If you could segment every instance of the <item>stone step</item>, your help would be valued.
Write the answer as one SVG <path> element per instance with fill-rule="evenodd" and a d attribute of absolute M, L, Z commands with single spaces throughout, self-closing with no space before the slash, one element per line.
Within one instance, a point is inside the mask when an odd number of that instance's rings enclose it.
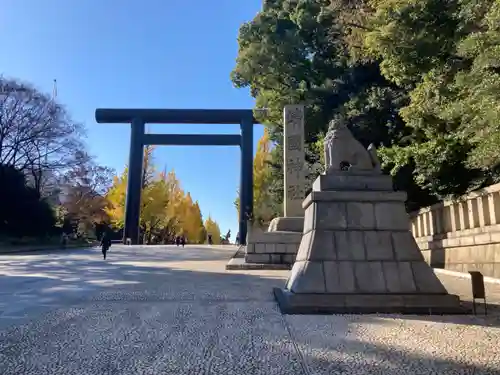
<path fill-rule="evenodd" d="M 232 258 L 225 266 L 226 270 L 290 270 L 292 265 L 290 264 L 264 263 L 249 263 L 245 262 L 245 259 L 241 258 Z"/>
<path fill-rule="evenodd" d="M 291 244 L 300 243 L 302 236 L 302 232 L 279 231 L 270 232 L 252 233 L 249 237 L 249 244 L 267 243 L 271 243 L 275 244 L 279 243 L 286 244 Z"/>
<path fill-rule="evenodd" d="M 269 226 L 268 232 L 273 232 L 288 231 L 301 233 L 303 231 L 304 223 L 304 217 L 279 217 L 272 220 Z"/>

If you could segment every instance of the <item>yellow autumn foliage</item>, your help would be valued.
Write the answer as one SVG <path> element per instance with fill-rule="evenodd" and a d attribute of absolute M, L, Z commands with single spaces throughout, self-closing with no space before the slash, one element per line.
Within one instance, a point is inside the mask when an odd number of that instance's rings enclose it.
<path fill-rule="evenodd" d="M 212 235 L 212 238 L 213 244 L 220 244 L 221 242 L 221 234 L 219 226 L 217 222 L 212 219 L 210 215 L 209 215 L 207 219 L 205 221 L 204 225 L 207 235 Z M 207 239 L 208 241 L 208 236 Z"/>
<path fill-rule="evenodd" d="M 268 130 L 265 127 L 263 136 L 259 139 L 256 152 L 253 163 L 253 200 L 254 204 L 253 215 L 254 222 L 267 223 L 275 216 L 270 204 L 271 198 L 269 191 L 270 175 L 270 168 L 268 164 L 271 159 L 271 143 Z M 238 196 L 234 203 L 239 217 L 240 204 Z"/>
<path fill-rule="evenodd" d="M 198 201 L 193 202 L 191 195 L 183 191 L 174 171 L 157 173 L 152 165 L 152 149 L 145 148 L 143 180 L 141 195 L 140 227 L 144 241 L 148 243 L 155 242 L 169 242 L 177 235 L 184 235 L 189 243 L 201 243 L 205 241 L 206 233 Z M 126 167 L 121 176 L 116 176 L 111 187 L 106 195 L 109 205 L 105 212 L 110 216 L 112 226 L 120 230 L 124 225 L 126 194 L 128 169 Z"/>

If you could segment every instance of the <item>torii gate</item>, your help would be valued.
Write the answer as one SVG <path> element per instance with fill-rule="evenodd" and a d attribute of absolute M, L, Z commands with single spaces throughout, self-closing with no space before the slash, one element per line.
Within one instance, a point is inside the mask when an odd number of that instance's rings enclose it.
<path fill-rule="evenodd" d="M 253 215 L 253 125 L 259 122 L 254 118 L 252 110 L 230 109 L 96 109 L 95 116 L 97 123 L 131 123 L 131 133 L 124 229 L 124 244 L 129 238 L 132 244 L 139 244 L 139 236 L 140 204 L 141 194 L 141 180 L 143 164 L 143 151 L 145 145 L 185 145 L 240 146 L 241 152 L 240 206 L 239 223 L 240 244 L 246 244 L 247 226 L 247 220 Z M 241 134 L 223 134 L 145 134 L 145 123 L 162 124 L 240 124 Z"/>

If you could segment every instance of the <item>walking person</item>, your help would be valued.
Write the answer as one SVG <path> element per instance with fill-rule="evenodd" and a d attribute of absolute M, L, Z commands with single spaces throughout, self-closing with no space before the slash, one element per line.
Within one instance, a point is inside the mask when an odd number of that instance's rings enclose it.
<path fill-rule="evenodd" d="M 183 248 L 184 248 L 186 241 L 185 237 L 183 236 L 181 236 L 181 244 Z"/>
<path fill-rule="evenodd" d="M 180 242 L 180 236 L 176 236 L 176 240 L 175 240 L 177 247 L 179 246 Z"/>
<path fill-rule="evenodd" d="M 103 257 L 104 260 L 106 260 L 107 251 L 108 251 L 111 245 L 111 239 L 109 235 L 105 232 L 102 237 L 100 246 L 101 246 Z"/>
<path fill-rule="evenodd" d="M 66 249 L 67 241 L 68 243 L 68 238 L 67 234 L 63 232 L 61 236 L 61 243 L 62 249 Z"/>

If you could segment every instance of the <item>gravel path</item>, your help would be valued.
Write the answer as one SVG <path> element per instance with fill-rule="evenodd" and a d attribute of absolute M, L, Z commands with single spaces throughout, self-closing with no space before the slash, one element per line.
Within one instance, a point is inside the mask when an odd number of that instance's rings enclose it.
<path fill-rule="evenodd" d="M 161 246 L 149 247 L 113 245 L 107 261 L 103 261 L 97 249 L 74 250 L 66 254 L 59 253 L 0 256 L 0 374 L 242 374 L 246 375 L 271 374 L 500 374 L 500 316 L 419 317 L 415 316 L 284 316 L 280 314 L 272 297 L 272 287 L 283 285 L 288 271 L 225 271 L 224 267 L 235 249 Z"/>

